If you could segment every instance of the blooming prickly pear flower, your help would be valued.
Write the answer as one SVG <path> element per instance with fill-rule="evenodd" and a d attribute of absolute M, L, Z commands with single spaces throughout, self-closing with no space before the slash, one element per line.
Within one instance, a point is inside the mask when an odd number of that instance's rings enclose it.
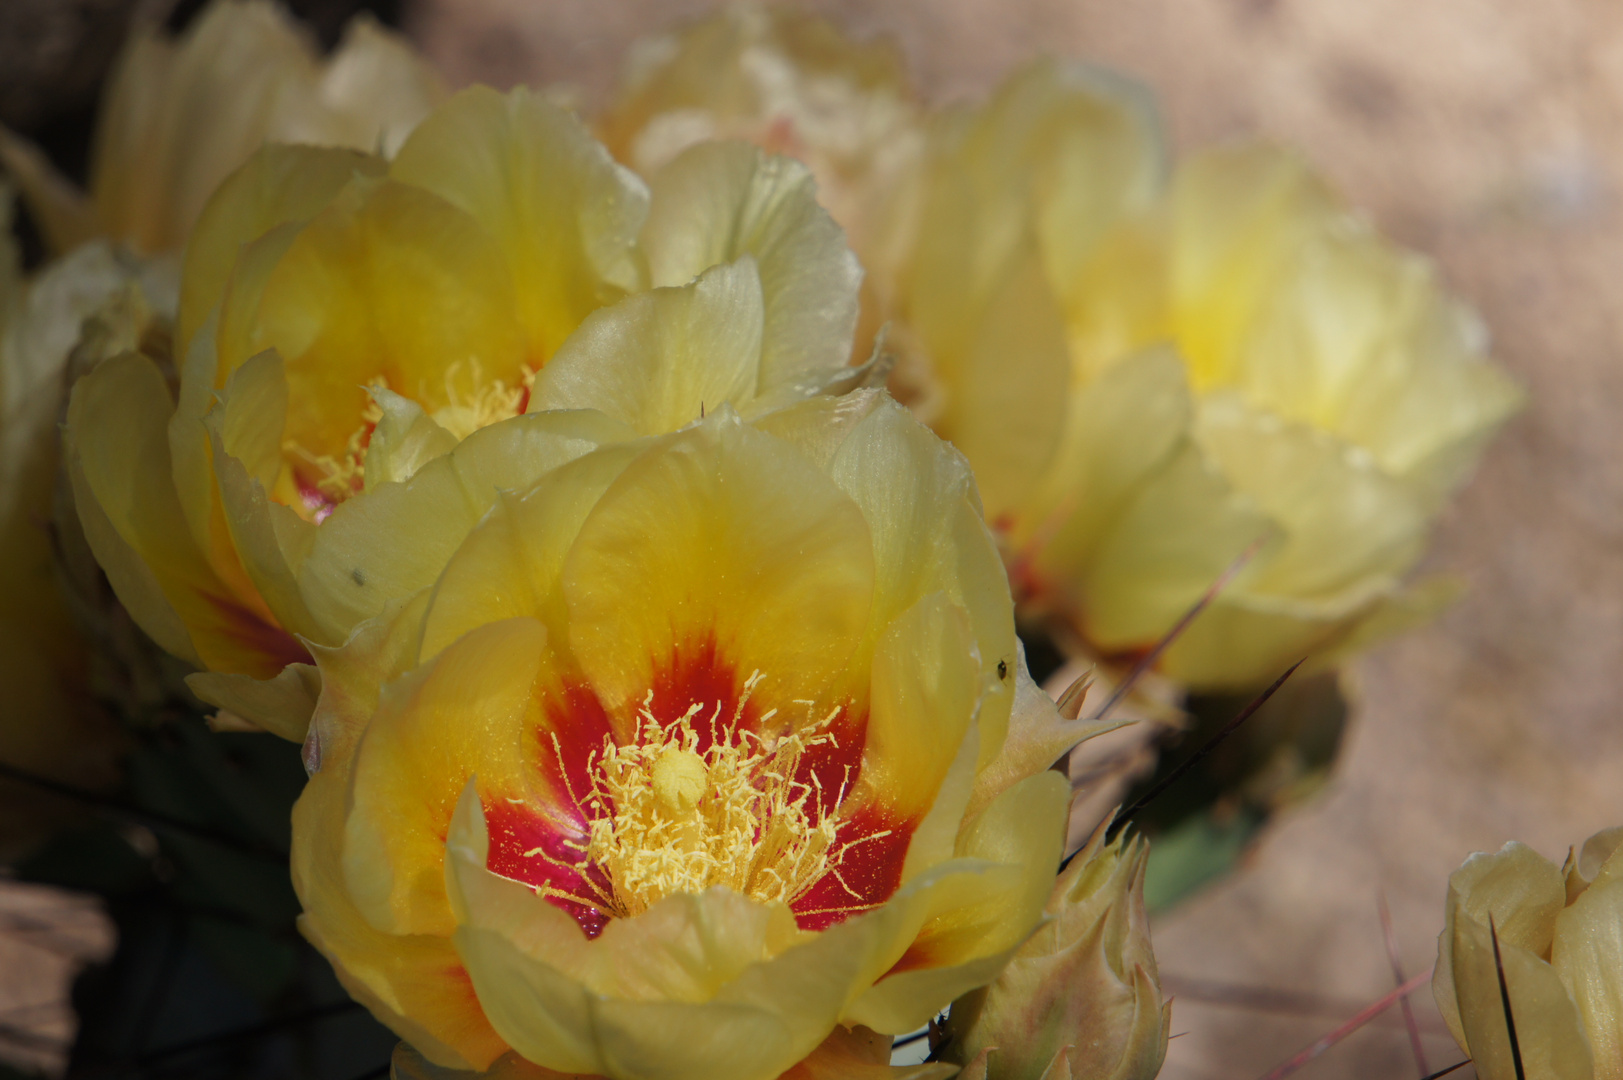
<path fill-rule="evenodd" d="M 907 197 L 923 142 L 923 115 L 911 91 L 903 57 L 889 40 L 856 41 L 821 16 L 791 8 L 732 5 L 672 32 L 643 39 L 633 46 L 615 99 L 597 119 L 597 131 L 616 158 L 646 177 L 655 177 L 685 150 L 704 141 L 740 139 L 804 162 L 816 177 L 820 201 L 843 228 L 870 275 L 864 280 L 862 325 L 857 336 L 859 360 L 889 313 L 895 260 L 912 219 L 913 200 Z"/>
<path fill-rule="evenodd" d="M 61 253 L 94 236 L 105 236 L 147 256 L 179 251 L 212 192 L 264 142 L 295 142 L 393 152 L 417 122 L 445 95 L 441 82 L 406 42 L 363 15 L 351 21 L 337 50 L 323 61 L 310 35 L 278 6 L 263 0 L 214 0 L 177 41 L 150 22 L 136 24 L 112 72 L 98 117 L 88 194 L 81 193 L 53 171 L 38 150 L 0 129 L 0 164 L 15 177 L 55 252 Z"/>
<path fill-rule="evenodd" d="M 74 491 L 91 545 L 134 618 L 169 651 L 207 670 L 190 681 L 202 698 L 291 738 L 303 738 L 315 679 L 304 643 L 341 645 L 356 624 L 433 581 L 451 550 L 505 488 L 523 488 L 543 471 L 606 442 L 675 428 L 728 401 L 745 410 L 772 408 L 844 380 L 860 272 L 835 227 L 815 205 L 807 171 L 744 146 L 715 144 L 693 149 L 656 188 L 653 212 L 643 183 L 612 161 L 575 118 L 529 93 L 471 89 L 455 96 L 414 130 L 392 162 L 347 150 L 273 146 L 261 151 L 215 193 L 187 249 L 176 334 L 180 392 L 173 401 L 157 366 L 135 355 L 107 362 L 76 386 L 66 429 Z"/>
<path fill-rule="evenodd" d="M 1060 875 L 1044 913 L 1049 918 L 1021 948 L 994 982 L 954 1002 L 937 1055 L 963 1065 L 965 1080 L 1072 1077 L 1105 1080 L 1152 1080 L 1161 1067 L 1167 1044 L 1172 1005 L 1162 999 L 1142 893 L 1148 847 L 1141 839 L 1105 841 L 1106 821 Z"/>
<path fill-rule="evenodd" d="M 1521 1074 L 1565 1080 L 1616 1080 L 1623 1075 L 1623 855 L 1623 828 L 1597 832 L 1559 868 L 1520 842 L 1509 842 L 1496 854 L 1475 853 L 1451 876 L 1433 984 L 1434 996 L 1451 1032 L 1485 1080 L 1508 1080 Z M 1513 1021 L 1521 1069 L 1512 1050 L 1505 994 Z"/>
<path fill-rule="evenodd" d="M 747 424 L 727 407 L 676 433 L 596 448 L 540 476 L 530 489 L 502 496 L 446 563 L 437 581 L 337 649 L 316 649 L 324 684 L 306 752 L 317 769 L 294 811 L 294 871 L 306 935 L 329 957 L 349 991 L 437 1066 L 482 1070 L 508 1053 L 550 1070 L 617 1077 L 779 1077 L 842 1026 L 892 1035 L 917 1028 L 955 997 L 990 980 L 1037 925 L 1061 850 L 1068 785 L 1046 766 L 1094 725 L 1066 725 L 1022 671 L 1005 580 L 962 460 L 879 391 L 810 400 Z"/>
<path fill-rule="evenodd" d="M 1290 153 L 1256 146 L 1204 151 L 1179 164 L 1167 186 L 1159 130 L 1142 92 L 1094 70 L 1042 61 L 1013 76 L 984 106 L 938 132 L 913 263 L 901 291 L 909 335 L 934 371 L 931 423 L 968 455 L 1026 605 L 1069 622 L 1102 654 L 1134 654 L 1155 645 L 1222 572 L 1260 540 L 1262 549 L 1163 657 L 1163 670 L 1197 689 L 1254 685 L 1310 651 L 1328 659 L 1422 615 L 1441 600 L 1436 583 L 1407 590 L 1401 581 L 1422 553 L 1431 523 L 1495 429 L 1519 405 L 1520 393 L 1486 357 L 1481 324 L 1442 290 L 1429 263 L 1388 243 L 1345 207 Z"/>

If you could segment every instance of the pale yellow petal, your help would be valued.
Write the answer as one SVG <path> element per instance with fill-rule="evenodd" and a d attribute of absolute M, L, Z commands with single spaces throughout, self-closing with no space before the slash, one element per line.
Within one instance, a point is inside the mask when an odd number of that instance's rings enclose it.
<path fill-rule="evenodd" d="M 387 484 L 340 504 L 319 528 L 308 556 L 298 568 L 299 588 L 321 631 L 318 640 L 326 645 L 341 642 L 356 624 L 381 612 L 387 603 L 431 585 L 463 539 L 496 500 L 500 490 L 523 488 L 551 469 L 625 435 L 624 429 L 597 413 L 557 412 L 518 417 L 478 430 L 450 452 L 432 459 L 404 483 Z M 411 535 L 411 544 L 379 543 L 379 537 Z"/>
<path fill-rule="evenodd" d="M 1595 1080 L 1618 1080 L 1623 1077 L 1623 880 L 1593 884 L 1556 918 L 1551 963 L 1575 1002 L 1594 1057 Z"/>
<path fill-rule="evenodd" d="M 258 680 L 245 675 L 201 671 L 187 676 L 186 684 L 201 700 L 231 713 L 271 733 L 294 742 L 304 743 L 311 716 L 315 709 L 321 686 L 318 670 L 310 664 L 291 663 L 272 679 Z"/>
<path fill-rule="evenodd" d="M 714 266 L 692 283 L 640 293 L 590 315 L 560 349 L 536 381 L 529 411 L 549 409 L 595 409 L 624 423 L 642 435 L 675 431 L 728 403 L 741 411 L 750 409 L 761 386 L 763 312 L 760 279 L 753 259 L 745 258 L 735 263 Z"/>
<path fill-rule="evenodd" d="M 1107 650 L 1141 647 L 1157 642 L 1246 548 L 1270 534 L 1270 523 L 1195 446 L 1185 441 L 1139 488 L 1105 532 L 1081 579 L 1088 638 Z"/>
<path fill-rule="evenodd" d="M 426 463 L 455 449 L 457 438 L 430 418 L 417 403 L 383 388 L 374 387 L 368 391 L 381 414 L 367 444 L 365 460 L 365 483 L 368 491 L 383 483 L 397 483 L 407 481 Z"/>
<path fill-rule="evenodd" d="M 166 420 L 174 405 L 160 371 L 145 357 L 127 354 L 104 363 L 75 386 L 68 414 L 67 450 L 81 521 L 96 556 L 136 621 L 166 649 L 213 669 L 270 678 L 287 663 L 305 659 L 304 650 L 266 615 L 257 597 L 243 597 L 226 588 L 194 546 L 171 481 Z"/>
<path fill-rule="evenodd" d="M 979 767 L 988 765 L 1004 739 L 1012 695 L 1009 667 L 1017 657 L 1007 582 L 997 549 L 983 522 L 972 479 L 964 459 L 891 400 L 880 396 L 852 427 L 828 466 L 835 481 L 861 508 L 872 534 L 876 589 L 873 610 L 875 633 L 921 597 L 939 590 L 968 612 L 979 652 L 984 695 L 978 719 L 982 745 Z"/>
<path fill-rule="evenodd" d="M 965 612 L 940 592 L 929 594 L 891 623 L 878 643 L 872 662 L 872 685 L 859 794 L 884 804 L 903 820 L 916 820 L 930 808 L 956 758 L 979 701 L 980 691 L 972 630 Z M 960 801 L 954 820 L 963 820 L 963 805 Z M 958 796 L 967 802 L 967 789 Z"/>
<path fill-rule="evenodd" d="M 436 1064 L 449 1067 L 482 1069 L 508 1049 L 485 1018 L 450 940 L 426 936 L 399 936 L 378 931 L 365 920 L 349 898 L 340 859 L 349 776 L 348 756 L 335 751 L 310 780 L 293 809 L 292 880 L 305 912 L 299 922 L 300 931 L 328 958 L 345 989 L 395 1032 L 410 1041 Z M 341 749 L 339 739 L 329 749 Z"/>
<path fill-rule="evenodd" d="M 1499 951 L 1522 1063 L 1527 1077 L 1547 1077 L 1551 1080 L 1592 1080 L 1592 1056 L 1579 1013 L 1556 971 L 1534 952 L 1499 935 Z M 1518 1080 L 1519 1074 L 1512 1057 L 1506 1011 L 1489 925 L 1470 915 L 1460 915 L 1453 920 L 1451 965 L 1464 1041 L 1480 1080 Z"/>
<path fill-rule="evenodd" d="M 1028 248 L 990 298 L 972 339 L 967 343 L 959 370 L 937 427 L 971 463 L 989 520 L 996 522 L 1011 518 L 1038 484 L 1060 443 L 1071 376 L 1064 323 L 1035 251 Z"/>
<path fill-rule="evenodd" d="M 586 516 L 626 466 L 648 447 L 638 441 L 600 449 L 552 470 L 520 495 L 503 495 L 457 549 L 439 577 L 422 631 L 421 656 L 426 661 L 466 632 L 496 619 L 526 616 L 541 619 L 555 640 L 568 640 L 568 613 L 561 585 L 564 561 Z"/>
<path fill-rule="evenodd" d="M 640 286 L 643 274 L 632 251 L 647 210 L 647 192 L 639 180 L 614 162 L 577 119 L 524 88 L 503 95 L 481 86 L 459 92 L 424 122 L 402 146 L 390 172 L 395 179 L 432 191 L 467 213 L 499 244 L 516 292 L 518 317 L 534 362 L 543 364 L 589 312 Z"/>
<path fill-rule="evenodd" d="M 318 214 L 354 176 L 382 176 L 388 163 L 370 154 L 344 149 L 272 144 L 261 148 L 220 185 L 203 209 L 185 251 L 180 308 L 175 336 L 175 350 L 182 355 L 222 295 L 241 247 L 284 223 L 306 221 Z"/>
<path fill-rule="evenodd" d="M 652 203 L 641 238 L 648 259 L 652 286 L 672 286 L 686 283 L 710 267 L 752 255 L 759 269 L 766 312 L 759 377 L 762 387 L 804 394 L 815 391 L 848 364 L 862 272 L 839 227 L 817 203 L 815 183 L 808 168 L 789 157 L 771 156 L 744 142 L 714 142 L 695 145 L 651 177 Z"/>
<path fill-rule="evenodd" d="M 1199 392 L 1233 378 L 1248 333 L 1293 256 L 1330 215 L 1340 213 L 1332 197 L 1297 156 L 1264 145 L 1212 149 L 1192 155 L 1180 167 L 1172 185 L 1170 234 L 1173 239 L 1170 271 L 1172 316 L 1178 329 L 1177 344 L 1188 365 L 1192 383 Z"/>
<path fill-rule="evenodd" d="M 1450 877 L 1444 929 L 1439 937 L 1439 956 L 1433 981 L 1433 992 L 1440 1010 L 1458 1041 L 1465 1042 L 1460 1022 L 1461 1010 L 1455 999 L 1453 950 L 1455 938 L 1454 925 L 1463 917 L 1485 924 L 1491 914 L 1502 943 L 1525 949 L 1537 958 L 1549 956 L 1557 916 L 1565 904 L 1565 886 L 1558 868 L 1523 843 L 1512 841 L 1495 854 L 1476 852 Z"/>
<path fill-rule="evenodd" d="M 1152 349 L 1123 360 L 1092 382 L 1078 384 L 1069 391 L 1062 436 L 1040 488 L 1036 489 L 1011 527 L 1020 567 L 1029 565 L 1043 586 L 1069 592 L 1078 589 L 1083 572 L 1112 522 L 1125 511 L 1137 491 L 1182 448 L 1194 408 L 1181 362 L 1170 349 Z"/>

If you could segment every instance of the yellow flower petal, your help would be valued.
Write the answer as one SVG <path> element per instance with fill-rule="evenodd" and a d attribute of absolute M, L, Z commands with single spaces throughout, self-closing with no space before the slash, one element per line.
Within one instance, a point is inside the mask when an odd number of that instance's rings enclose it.
<path fill-rule="evenodd" d="M 1535 952 L 1500 935 L 1499 949 L 1516 1029 L 1520 1056 L 1527 1076 L 1541 1076 L 1559 1080 L 1592 1080 L 1592 1055 L 1578 1011 L 1556 971 Z M 1482 1080 L 1514 1080 L 1518 1075 L 1511 1052 L 1505 1009 L 1489 926 L 1471 914 L 1457 913 L 1452 924 L 1451 972 L 1465 1045 Z"/>
<path fill-rule="evenodd" d="M 521 619 L 492 624 L 465 637 L 421 677 L 390 687 L 355 754 L 343 851 L 343 870 L 349 896 L 371 925 L 388 933 L 449 935 L 455 926 L 444 889 L 444 837 L 451 824 L 451 814 L 470 777 L 478 774 L 482 789 L 495 798 L 523 796 L 526 792 L 518 767 L 524 756 L 527 730 L 535 725 L 530 689 L 541 661 L 546 632 L 538 623 Z M 473 709 L 484 721 L 478 728 L 446 721 L 464 709 Z"/>
<path fill-rule="evenodd" d="M 440 196 L 472 217 L 500 246 L 513 286 L 527 354 L 541 366 L 589 312 L 642 284 L 632 245 L 647 211 L 647 191 L 633 175 L 615 164 L 576 118 L 524 89 L 504 95 L 480 86 L 460 92 L 425 121 L 403 145 L 391 168 L 391 177 Z"/>
<path fill-rule="evenodd" d="M 355 150 L 272 144 L 261 148 L 219 186 L 203 209 L 185 253 L 180 305 L 175 334 L 175 350 L 182 356 L 220 298 L 242 246 L 285 223 L 306 221 L 317 215 L 354 176 L 379 177 L 388 169 L 386 161 Z"/>
<path fill-rule="evenodd" d="M 728 404 L 742 410 L 750 409 L 761 387 L 763 310 L 760 279 L 752 258 L 714 267 L 689 285 L 638 294 L 590 315 L 542 372 L 535 385 L 530 409 L 596 409 L 622 422 L 640 434 L 651 435 L 676 430 Z"/>
<path fill-rule="evenodd" d="M 1558 869 L 1522 843 L 1512 841 L 1495 854 L 1475 853 L 1450 877 L 1444 929 L 1439 938 L 1439 958 L 1433 981 L 1434 996 L 1447 1024 L 1463 1047 L 1465 1039 L 1460 1019 L 1462 1009 L 1455 1003 L 1454 924 L 1464 917 L 1484 925 L 1492 914 L 1502 945 L 1514 946 L 1540 958 L 1549 956 L 1557 915 L 1564 906 L 1565 888 Z"/>
<path fill-rule="evenodd" d="M 820 388 L 847 365 L 857 318 L 861 269 L 840 228 L 818 204 L 811 171 L 791 158 L 767 155 L 745 143 L 705 143 L 686 151 L 651 177 L 652 204 L 641 238 L 648 260 L 652 286 L 674 286 L 686 283 L 708 268 L 752 255 L 759 270 L 765 309 L 760 376 L 761 388 L 782 388 L 803 394 Z"/>
<path fill-rule="evenodd" d="M 1619 1080 L 1623 1075 L 1623 881 L 1613 880 L 1594 884 L 1557 916 L 1551 963 L 1574 1000 L 1594 1058 L 1594 1080 Z"/>

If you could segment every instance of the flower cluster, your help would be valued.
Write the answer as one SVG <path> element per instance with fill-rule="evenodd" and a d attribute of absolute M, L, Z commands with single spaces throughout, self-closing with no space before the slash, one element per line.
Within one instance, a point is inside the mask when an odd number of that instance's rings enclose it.
<path fill-rule="evenodd" d="M 1149 95 L 1111 72 L 1044 60 L 1013 74 L 981 104 L 924 120 L 887 54 L 808 19 L 732 13 L 655 44 L 630 69 L 624 103 L 608 115 L 615 146 L 636 166 L 665 146 L 715 131 L 793 147 L 815 168 L 829 207 L 858 239 L 874 320 L 891 319 L 889 340 L 898 357 L 891 388 L 968 457 L 1026 611 L 1075 632 L 1095 657 L 1134 656 L 1155 645 L 1228 567 L 1252 551 L 1244 570 L 1162 659 L 1163 670 L 1194 689 L 1254 687 L 1310 652 L 1324 663 L 1427 616 L 1453 593 L 1446 580 L 1405 587 L 1436 515 L 1521 394 L 1485 356 L 1485 334 L 1473 315 L 1442 292 L 1429 263 L 1384 241 L 1290 153 L 1263 145 L 1202 151 L 1171 167 Z"/>
<path fill-rule="evenodd" d="M 292 874 L 306 934 L 355 998 L 402 1037 L 397 1076 L 704 1078 L 1154 1076 L 1169 1025 L 1143 909 L 1144 845 L 1098 833 L 1061 871 L 1072 794 L 1055 761 L 1109 724 L 1069 719 L 1032 683 L 1015 631 L 1016 602 L 1073 629 L 1101 656 L 1146 650 L 1243 550 L 1255 560 L 1163 663 L 1191 686 L 1246 686 L 1309 649 L 1329 657 L 1414 616 L 1431 594 L 1403 587 L 1433 517 L 1517 396 L 1423 263 L 1378 239 L 1287 154 L 1261 148 L 1201 154 L 1169 171 L 1145 96 L 1114 78 L 1050 62 L 1030 66 L 973 109 L 933 114 L 910 95 L 898 56 L 796 12 L 734 9 L 640 48 L 615 103 L 584 120 L 543 92 L 472 87 L 450 96 L 402 43 L 363 21 L 326 61 L 271 6 L 218 0 L 179 42 L 139 32 L 113 78 L 88 196 L 74 191 L 16 138 L 0 137 L 0 158 L 62 258 L 31 283 L 0 261 L 0 523 L 6 566 L 49 566 L 50 546 L 15 523 L 49 512 L 61 412 L 62 531 L 81 536 L 124 608 L 225 724 L 301 742 L 310 780 L 292 810 Z M 932 1063 L 891 1069 L 890 1043 L 952 1006 Z M 39 576 L 0 591 L 0 664 L 15 660 L 9 612 L 34 606 Z M 26 643 L 53 663 L 81 656 L 65 624 Z"/>

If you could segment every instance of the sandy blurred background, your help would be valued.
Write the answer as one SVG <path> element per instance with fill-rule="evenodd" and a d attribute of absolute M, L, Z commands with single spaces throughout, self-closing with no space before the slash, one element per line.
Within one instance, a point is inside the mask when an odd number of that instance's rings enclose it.
<path fill-rule="evenodd" d="M 981 93 L 1014 64 L 1043 51 L 1119 67 L 1154 88 L 1179 146 L 1258 135 L 1294 142 L 1389 234 L 1436 257 L 1450 283 L 1486 316 L 1501 359 L 1530 389 L 1531 407 L 1510 426 L 1439 530 L 1429 567 L 1463 574 L 1472 593 L 1442 621 L 1362 659 L 1355 672 L 1356 718 L 1332 786 L 1318 801 L 1276 821 L 1239 874 L 1160 920 L 1155 937 L 1165 979 L 1177 994 L 1167 1080 L 1257 1077 L 1395 985 L 1377 914 L 1377 894 L 1388 897 L 1403 969 L 1422 973 L 1433 961 L 1446 877 L 1468 853 L 1519 837 L 1554 859 L 1598 828 L 1623 822 L 1623 730 L 1616 698 L 1623 681 L 1623 421 L 1623 218 L 1623 6 L 1607 0 L 1001 0 L 863 2 L 814 2 L 859 34 L 893 33 L 912 60 L 921 93 L 935 101 Z M 569 81 L 600 101 L 631 37 L 711 7 L 696 0 L 403 0 L 397 16 L 455 84 Z M 1317 1078 L 1418 1075 L 1395 1010 L 1296 1075 Z M 1414 997 L 1431 1068 L 1460 1057 L 1424 989 Z"/>

